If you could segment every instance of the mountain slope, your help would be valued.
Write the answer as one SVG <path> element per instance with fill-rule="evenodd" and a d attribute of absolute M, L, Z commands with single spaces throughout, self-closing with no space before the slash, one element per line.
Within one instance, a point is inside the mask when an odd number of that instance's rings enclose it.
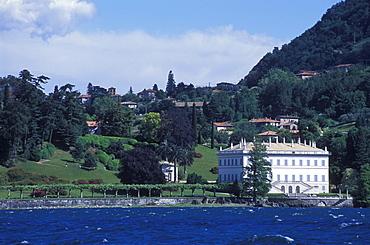
<path fill-rule="evenodd" d="M 281 49 L 275 48 L 272 53 L 266 54 L 250 72 L 250 73 L 241 80 L 239 84 L 251 87 L 256 85 L 259 79 L 272 68 L 278 68 L 296 73 L 300 70 L 322 70 L 335 65 L 347 63 L 357 64 L 359 63 L 368 64 L 370 61 L 370 1 L 366 0 L 348 0 L 339 3 L 330 8 L 316 24 L 301 35 L 293 40 L 288 44 L 283 45 Z"/>

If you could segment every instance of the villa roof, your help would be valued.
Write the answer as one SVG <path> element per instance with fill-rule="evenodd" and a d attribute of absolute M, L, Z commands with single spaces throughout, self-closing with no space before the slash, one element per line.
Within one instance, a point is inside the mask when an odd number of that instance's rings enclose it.
<path fill-rule="evenodd" d="M 330 154 L 329 152 L 319 148 L 315 148 L 316 144 L 314 143 L 311 145 L 304 144 L 300 143 L 275 143 L 263 142 L 265 143 L 261 143 L 266 146 L 266 150 L 268 154 L 270 150 L 271 151 L 278 152 L 280 151 L 282 152 L 285 151 L 293 151 L 297 153 L 302 152 L 320 152 L 328 154 Z M 253 142 L 239 142 L 241 143 L 235 145 L 231 145 L 230 147 L 225 149 L 221 149 L 218 153 L 223 152 L 246 151 L 248 151 L 253 150 L 254 146 Z"/>
<path fill-rule="evenodd" d="M 258 119 L 253 119 L 249 120 L 249 122 L 256 123 L 271 122 L 275 123 L 279 123 L 280 121 L 275 120 L 266 118 L 260 118 Z"/>
<path fill-rule="evenodd" d="M 229 123 L 225 122 L 214 122 L 216 123 L 212 123 L 217 127 L 233 127 L 233 125 Z"/>

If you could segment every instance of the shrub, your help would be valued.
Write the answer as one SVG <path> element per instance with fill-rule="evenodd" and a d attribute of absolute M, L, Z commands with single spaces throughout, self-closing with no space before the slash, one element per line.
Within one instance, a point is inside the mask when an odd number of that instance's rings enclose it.
<path fill-rule="evenodd" d="M 46 159 L 51 158 L 54 154 L 56 150 L 56 147 L 51 143 L 47 143 L 44 147 L 40 152 L 39 154 L 41 158 L 42 159 Z"/>
<path fill-rule="evenodd" d="M 188 175 L 187 180 L 187 184 L 205 184 L 207 183 L 207 179 L 206 181 L 201 175 L 194 174 L 196 173 L 192 173 Z"/>
<path fill-rule="evenodd" d="M 197 158 L 202 158 L 204 156 L 200 153 L 196 153 L 193 155 Z"/>
<path fill-rule="evenodd" d="M 45 191 L 41 190 L 36 190 L 32 192 L 31 192 L 30 196 L 33 197 L 44 197 L 45 195 Z"/>
<path fill-rule="evenodd" d="M 129 139 L 128 142 L 128 144 L 135 146 L 135 145 L 138 141 L 135 139 Z"/>
<path fill-rule="evenodd" d="M 87 182 L 89 182 L 89 184 L 102 184 L 103 182 L 103 180 L 101 179 L 91 179 Z"/>
<path fill-rule="evenodd" d="M 212 174 L 218 174 L 219 170 L 218 172 L 218 167 L 216 166 L 217 167 L 212 167 L 210 171 Z"/>
<path fill-rule="evenodd" d="M 76 185 L 84 185 L 89 183 L 87 180 L 83 179 L 78 179 L 72 182 L 72 183 Z"/>

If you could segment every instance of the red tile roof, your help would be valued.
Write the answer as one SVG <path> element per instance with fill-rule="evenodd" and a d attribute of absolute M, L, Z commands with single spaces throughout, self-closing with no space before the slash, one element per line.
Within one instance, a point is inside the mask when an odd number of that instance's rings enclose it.
<path fill-rule="evenodd" d="M 278 134 L 276 132 L 272 131 L 265 131 L 267 132 L 263 132 L 257 135 L 264 136 L 278 136 Z"/>
<path fill-rule="evenodd" d="M 98 127 L 100 123 L 101 122 L 93 121 L 86 121 L 86 122 L 89 128 L 90 127 Z"/>
<path fill-rule="evenodd" d="M 233 125 L 229 123 L 223 122 L 216 122 L 213 124 L 217 127 L 232 127 Z"/>

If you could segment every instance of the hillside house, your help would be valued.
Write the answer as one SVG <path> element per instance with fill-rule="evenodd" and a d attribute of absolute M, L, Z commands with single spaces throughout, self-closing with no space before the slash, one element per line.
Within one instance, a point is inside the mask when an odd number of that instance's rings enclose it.
<path fill-rule="evenodd" d="M 77 97 L 77 100 L 82 104 L 90 104 L 91 102 L 91 95 L 81 95 Z"/>
<path fill-rule="evenodd" d="M 137 94 L 139 98 L 149 100 L 153 100 L 157 99 L 156 95 L 156 91 L 152 89 L 144 89 L 144 90 L 140 92 Z"/>
<path fill-rule="evenodd" d="M 195 105 L 196 109 L 202 109 L 203 107 L 204 102 L 175 102 L 175 106 L 178 108 L 185 108 L 186 106 L 191 108 L 193 107 L 193 103 Z M 209 103 L 208 101 L 207 103 Z"/>
<path fill-rule="evenodd" d="M 233 125 L 229 123 L 225 122 L 217 122 L 213 123 L 217 131 L 220 132 L 225 131 L 223 132 L 233 129 Z"/>
<path fill-rule="evenodd" d="M 164 173 L 166 181 L 169 182 L 177 182 L 178 180 L 178 172 L 176 175 L 176 180 L 175 178 L 175 168 L 174 163 L 173 163 L 166 161 L 160 161 L 161 169 L 162 167 L 162 172 Z M 177 168 L 176 168 L 177 171 L 179 169 Z"/>
<path fill-rule="evenodd" d="M 319 74 L 318 72 L 314 71 L 301 70 L 301 71 L 295 74 L 298 77 L 302 79 L 305 79 L 310 78 L 317 75 L 318 74 Z"/>
<path fill-rule="evenodd" d="M 280 121 L 275 120 L 267 118 L 260 118 L 256 119 L 252 119 L 248 121 L 256 125 L 256 128 L 259 128 L 265 125 L 271 125 L 277 127 L 279 126 L 280 122 Z"/>
<path fill-rule="evenodd" d="M 88 128 L 88 134 L 92 134 L 101 135 L 101 127 L 99 122 L 95 121 L 86 121 Z"/>
<path fill-rule="evenodd" d="M 330 152 L 317 148 L 315 143 L 308 144 L 299 142 L 297 143 L 274 143 L 270 141 L 262 144 L 266 146 L 266 151 L 268 155 L 268 160 L 271 164 L 272 176 L 272 187 L 268 193 L 277 193 L 296 194 L 301 193 L 310 194 L 325 193 L 329 192 L 329 158 Z M 239 144 L 230 146 L 229 148 L 221 149 L 217 152 L 219 173 L 218 178 L 218 182 L 232 182 L 236 180 L 242 183 L 244 176 L 244 168 L 249 164 L 250 152 L 254 146 L 253 142 L 246 142 L 242 140 Z"/>
<path fill-rule="evenodd" d="M 127 102 L 121 102 L 121 105 L 125 106 L 131 109 L 136 109 L 138 107 L 138 103 L 130 101 L 125 101 Z"/>

